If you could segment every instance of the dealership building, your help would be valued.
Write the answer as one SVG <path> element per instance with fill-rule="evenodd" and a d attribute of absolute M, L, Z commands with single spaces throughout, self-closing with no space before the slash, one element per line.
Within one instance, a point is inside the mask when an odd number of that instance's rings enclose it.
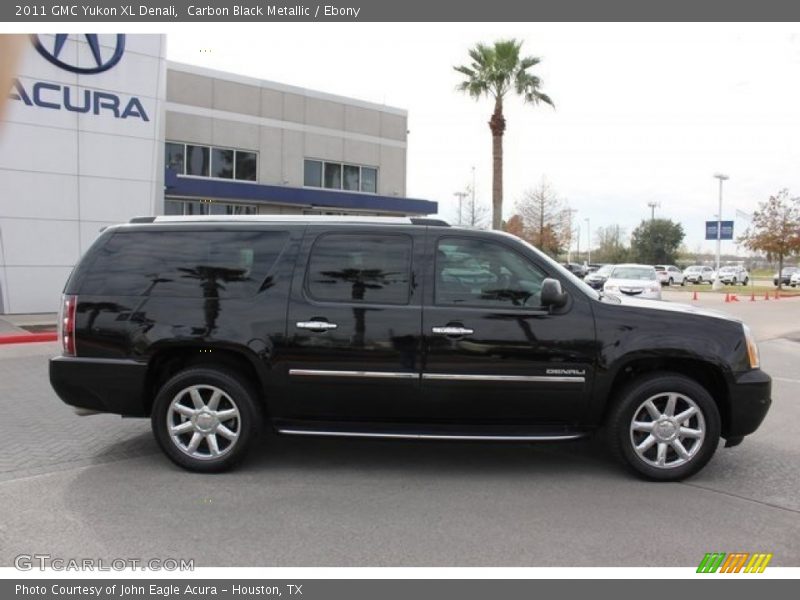
<path fill-rule="evenodd" d="M 166 35 L 53 34 L 32 36 L 20 62 L 0 131 L 0 314 L 56 311 L 61 290 L 73 265 L 105 226 L 149 214 L 286 214 L 435 215 L 437 203 L 406 197 L 407 115 L 405 110 L 278 83 L 166 61 Z"/>

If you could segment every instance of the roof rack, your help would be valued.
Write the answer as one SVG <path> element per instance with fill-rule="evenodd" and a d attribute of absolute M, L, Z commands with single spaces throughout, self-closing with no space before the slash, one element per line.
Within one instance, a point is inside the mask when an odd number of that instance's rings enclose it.
<path fill-rule="evenodd" d="M 133 217 L 128 223 L 133 224 L 166 223 L 212 223 L 216 222 L 285 223 L 291 222 L 312 223 L 330 223 L 334 222 L 345 223 L 380 224 L 398 224 L 426 226 L 450 227 L 449 223 L 441 219 L 420 217 L 394 217 L 334 215 L 213 215 L 183 216 L 164 215 L 156 216 Z"/>

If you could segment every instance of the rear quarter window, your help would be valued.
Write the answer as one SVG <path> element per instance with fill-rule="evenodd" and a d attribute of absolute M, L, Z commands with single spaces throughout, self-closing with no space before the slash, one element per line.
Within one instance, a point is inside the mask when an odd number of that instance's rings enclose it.
<path fill-rule="evenodd" d="M 87 295 L 176 297 L 195 298 L 248 298 L 269 284 L 269 275 L 288 239 L 288 232 L 231 230 L 226 231 L 127 231 L 115 233 L 102 248 L 98 249 L 91 265 L 82 277 L 79 293 Z"/>

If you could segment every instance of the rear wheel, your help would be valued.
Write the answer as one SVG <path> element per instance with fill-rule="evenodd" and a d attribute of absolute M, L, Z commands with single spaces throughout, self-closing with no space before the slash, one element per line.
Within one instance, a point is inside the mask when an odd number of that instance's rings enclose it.
<path fill-rule="evenodd" d="M 663 372 L 641 377 L 624 388 L 609 416 L 608 427 L 610 445 L 613 453 L 641 477 L 659 481 L 677 481 L 697 473 L 711 459 L 718 445 L 721 428 L 719 412 L 714 401 L 705 389 L 693 380 L 681 375 Z"/>
<path fill-rule="evenodd" d="M 238 463 L 245 456 L 248 445 L 260 430 L 261 416 L 253 391 L 234 373 L 226 370 L 204 367 L 196 367 L 179 372 L 163 385 L 155 400 L 151 417 L 151 423 L 154 434 L 162 450 L 174 462 L 185 469 L 201 472 L 217 472 L 229 469 Z"/>

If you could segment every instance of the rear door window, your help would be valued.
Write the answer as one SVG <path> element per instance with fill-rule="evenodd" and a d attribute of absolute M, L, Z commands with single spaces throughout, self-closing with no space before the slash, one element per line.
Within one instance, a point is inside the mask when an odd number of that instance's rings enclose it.
<path fill-rule="evenodd" d="M 411 275 L 412 239 L 405 235 L 353 234 L 325 234 L 318 239 L 312 249 L 306 276 L 306 292 L 312 298 L 319 301 L 353 303 L 409 304 Z"/>
<path fill-rule="evenodd" d="M 84 277 L 80 289 L 80 294 L 115 296 L 150 296 L 211 298 L 241 298 L 250 297 L 269 284 L 268 277 L 288 238 L 288 232 L 231 230 L 226 231 L 129 231 L 116 233 L 98 252 L 96 258 Z"/>

